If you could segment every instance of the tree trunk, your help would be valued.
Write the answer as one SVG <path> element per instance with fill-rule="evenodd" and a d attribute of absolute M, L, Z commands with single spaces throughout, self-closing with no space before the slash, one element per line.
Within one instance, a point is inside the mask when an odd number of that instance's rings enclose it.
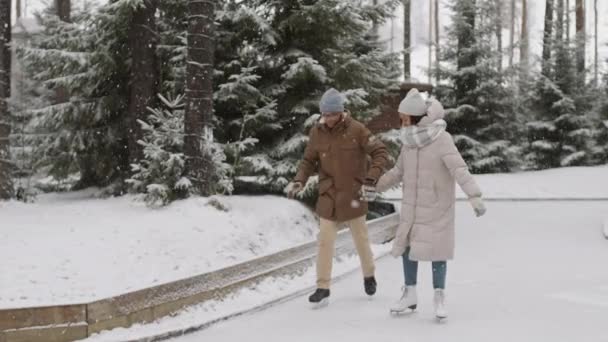
<path fill-rule="evenodd" d="M 564 0 L 557 0 L 557 5 L 556 12 L 557 16 L 556 21 L 556 39 L 561 42 L 565 41 L 564 40 L 564 21 L 565 17 L 564 4 Z"/>
<path fill-rule="evenodd" d="M 580 79 L 577 77 L 574 59 L 570 48 L 566 46 L 565 37 L 565 24 L 564 20 L 565 16 L 564 0 L 558 0 L 557 5 L 556 37 L 555 42 L 556 45 L 555 50 L 555 73 L 552 78 L 554 79 L 555 83 L 564 94 L 571 95 L 575 89 L 580 87 L 579 83 Z"/>
<path fill-rule="evenodd" d="M 411 0 L 403 0 L 404 18 L 403 24 L 404 24 L 403 38 L 404 58 L 403 62 L 404 64 L 404 76 L 405 80 L 411 79 L 411 53 L 410 48 L 411 40 L 410 42 L 411 29 L 410 25 L 411 5 Z"/>
<path fill-rule="evenodd" d="M 515 38 L 514 40 L 515 34 L 515 21 L 516 17 L 515 13 L 516 9 L 516 0 L 511 0 L 511 6 L 510 10 L 511 10 L 510 16 L 511 14 L 510 36 L 509 57 L 509 68 L 513 67 L 514 61 L 514 52 Z"/>
<path fill-rule="evenodd" d="M 185 133 L 184 148 L 186 158 L 186 167 L 188 175 L 196 191 L 206 197 L 214 192 L 212 181 L 214 177 L 213 162 L 209 152 L 201 148 L 203 143 L 210 143 L 212 139 L 213 99 L 213 72 L 215 43 L 214 38 L 215 31 L 214 22 L 214 1 L 208 0 L 190 0 L 188 4 L 189 13 L 188 24 L 188 51 L 186 71 L 187 82 L 186 87 Z"/>
<path fill-rule="evenodd" d="M 156 53 L 157 39 L 155 17 L 158 0 L 145 0 L 142 6 L 134 10 L 130 25 L 128 38 L 131 54 L 132 63 L 130 77 L 129 103 L 128 110 L 128 125 L 129 131 L 128 138 L 129 162 L 134 163 L 143 157 L 142 146 L 137 143 L 142 139 L 143 133 L 138 120 L 145 120 L 148 115 L 148 107 L 153 107 L 156 99 L 159 78 Z"/>
<path fill-rule="evenodd" d="M 550 62 L 551 56 L 552 43 L 553 21 L 554 4 L 554 0 L 546 0 L 545 16 L 544 23 L 543 45 L 542 56 L 542 74 L 549 77 L 551 68 Z"/>
<path fill-rule="evenodd" d="M 57 12 L 57 14 L 60 20 L 66 22 L 71 22 L 71 15 L 70 17 L 71 9 L 71 1 L 69 0 L 55 0 L 55 4 Z"/>
<path fill-rule="evenodd" d="M 584 0 L 576 0 L 576 46 L 577 71 L 579 74 L 579 79 L 584 82 L 585 74 L 585 47 L 586 43 L 585 20 L 585 13 Z"/>
<path fill-rule="evenodd" d="M 476 0 L 459 0 L 458 10 L 465 24 L 461 30 L 459 30 L 457 37 L 457 70 L 459 70 L 476 65 L 477 61 L 477 55 L 473 48 L 476 43 L 475 31 L 476 7 Z M 455 95 L 458 105 L 468 104 L 468 96 L 477 86 L 477 76 L 471 73 L 466 74 L 455 79 Z"/>
<path fill-rule="evenodd" d="M 374 37 L 378 37 L 379 35 L 379 26 L 376 20 L 373 20 L 372 25 L 372 29 Z M 373 5 L 376 6 L 378 5 L 378 0 L 373 0 Z M 189 0 L 190 3 L 191 0 Z"/>
<path fill-rule="evenodd" d="M 10 96 L 11 50 L 10 46 L 11 38 L 11 0 L 0 0 L 0 199 L 8 199 L 13 197 L 13 185 L 11 177 L 10 146 L 9 136 L 11 131 L 9 110 L 7 100 Z"/>
<path fill-rule="evenodd" d="M 22 9 L 21 0 L 16 0 L 16 4 L 15 2 L 16 8 L 16 18 L 19 19 L 22 17 Z"/>
<path fill-rule="evenodd" d="M 528 17 L 528 7 L 527 0 L 522 0 L 522 18 L 520 50 L 520 61 L 522 76 L 524 76 L 527 74 L 529 65 L 529 40 Z"/>
<path fill-rule="evenodd" d="M 432 79 L 431 80 L 432 74 L 432 60 L 433 36 L 432 38 L 433 32 L 433 1 L 429 1 L 429 15 L 428 24 L 429 22 L 428 31 L 428 37 L 429 41 L 428 50 L 428 83 L 431 83 Z"/>
<path fill-rule="evenodd" d="M 496 16 L 495 28 L 495 32 L 497 40 L 497 68 L 499 72 L 502 72 L 503 62 L 503 53 L 502 28 L 503 24 L 502 19 L 502 0 L 495 0 L 495 6 L 497 15 Z"/>
<path fill-rule="evenodd" d="M 435 0 L 435 19 L 434 17 L 435 23 L 435 52 L 436 84 L 438 85 L 440 81 L 440 76 L 439 72 L 440 64 L 440 25 L 439 14 L 440 16 L 439 7 L 440 5 L 439 0 Z"/>
<path fill-rule="evenodd" d="M 594 49 L 594 84 L 596 88 L 599 86 L 599 70 L 598 39 L 598 0 L 594 0 L 594 42 L 595 40 Z"/>
<path fill-rule="evenodd" d="M 566 39 L 566 45 L 568 46 L 570 45 L 571 25 L 570 0 L 566 0 L 565 17 L 566 15 L 566 28 L 565 32 L 566 36 L 565 41 Z"/>
<path fill-rule="evenodd" d="M 61 21 L 70 22 L 71 18 L 70 14 L 71 12 L 71 0 L 55 0 L 55 8 L 57 12 L 57 16 L 59 17 Z M 68 102 L 70 97 L 69 94 L 68 89 L 62 86 L 58 86 L 55 90 L 55 96 L 54 98 L 55 104 L 59 104 Z"/>

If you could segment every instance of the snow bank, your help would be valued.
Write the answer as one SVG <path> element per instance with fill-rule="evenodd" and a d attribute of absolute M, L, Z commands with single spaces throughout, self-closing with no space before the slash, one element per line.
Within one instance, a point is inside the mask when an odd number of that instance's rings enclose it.
<path fill-rule="evenodd" d="M 197 198 L 176 202 L 163 209 L 150 209 L 132 196 L 107 199 L 95 199 L 91 190 L 73 193 L 44 195 L 33 205 L 16 202 L 0 202 L 0 257 L 2 267 L 0 274 L 0 308 L 9 308 L 87 302 L 204 273 L 314 240 L 318 229 L 316 219 L 311 211 L 298 202 L 274 196 L 248 197 L 244 196 Z"/>

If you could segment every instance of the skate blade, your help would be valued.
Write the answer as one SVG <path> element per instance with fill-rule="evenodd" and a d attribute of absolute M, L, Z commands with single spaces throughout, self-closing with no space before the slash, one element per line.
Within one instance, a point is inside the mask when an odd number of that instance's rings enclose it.
<path fill-rule="evenodd" d="M 446 322 L 448 317 L 446 316 L 436 316 L 435 319 L 437 323 L 442 323 Z"/>
<path fill-rule="evenodd" d="M 324 298 L 324 299 L 317 303 L 311 303 L 311 307 L 314 311 L 315 310 L 321 309 L 328 306 L 329 304 L 329 298 Z"/>
<path fill-rule="evenodd" d="M 416 312 L 417 305 L 413 305 L 404 310 L 395 310 L 391 309 L 390 312 L 391 315 L 397 316 L 408 315 L 412 314 Z"/>
<path fill-rule="evenodd" d="M 416 311 L 411 309 L 407 309 L 402 311 L 394 310 L 390 310 L 390 314 L 393 316 L 406 316 L 414 314 Z"/>

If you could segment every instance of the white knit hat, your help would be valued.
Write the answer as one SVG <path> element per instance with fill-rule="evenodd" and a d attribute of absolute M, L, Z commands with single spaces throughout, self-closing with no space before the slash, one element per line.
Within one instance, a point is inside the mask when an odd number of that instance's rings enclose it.
<path fill-rule="evenodd" d="M 404 114 L 415 116 L 422 116 L 426 114 L 428 108 L 427 103 L 416 88 L 412 88 L 407 94 L 405 98 L 401 102 L 398 108 L 398 112 Z"/>

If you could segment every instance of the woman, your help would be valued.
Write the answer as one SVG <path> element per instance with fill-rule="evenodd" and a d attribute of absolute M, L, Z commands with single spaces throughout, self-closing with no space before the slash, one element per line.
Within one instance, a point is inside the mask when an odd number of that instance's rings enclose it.
<path fill-rule="evenodd" d="M 443 119 L 445 110 L 437 100 L 430 100 L 430 105 L 422 98 L 417 89 L 412 89 L 400 104 L 398 110 L 402 124 L 401 137 L 403 145 L 396 165 L 378 180 L 375 191 L 382 192 L 402 182 L 402 193 L 401 221 L 396 234 L 391 253 L 395 257 L 402 256 L 405 285 L 401 299 L 390 308 L 392 313 L 402 313 L 409 309 L 414 310 L 417 305 L 416 285 L 418 261 L 432 261 L 434 298 L 434 307 L 436 318 L 442 319 L 447 317 L 444 296 L 447 262 L 453 258 L 454 250 L 455 184 L 456 181 L 466 194 L 478 217 L 484 214 L 486 209 L 481 199 L 482 194 L 456 147 L 450 134 L 445 131 L 447 124 Z"/>

